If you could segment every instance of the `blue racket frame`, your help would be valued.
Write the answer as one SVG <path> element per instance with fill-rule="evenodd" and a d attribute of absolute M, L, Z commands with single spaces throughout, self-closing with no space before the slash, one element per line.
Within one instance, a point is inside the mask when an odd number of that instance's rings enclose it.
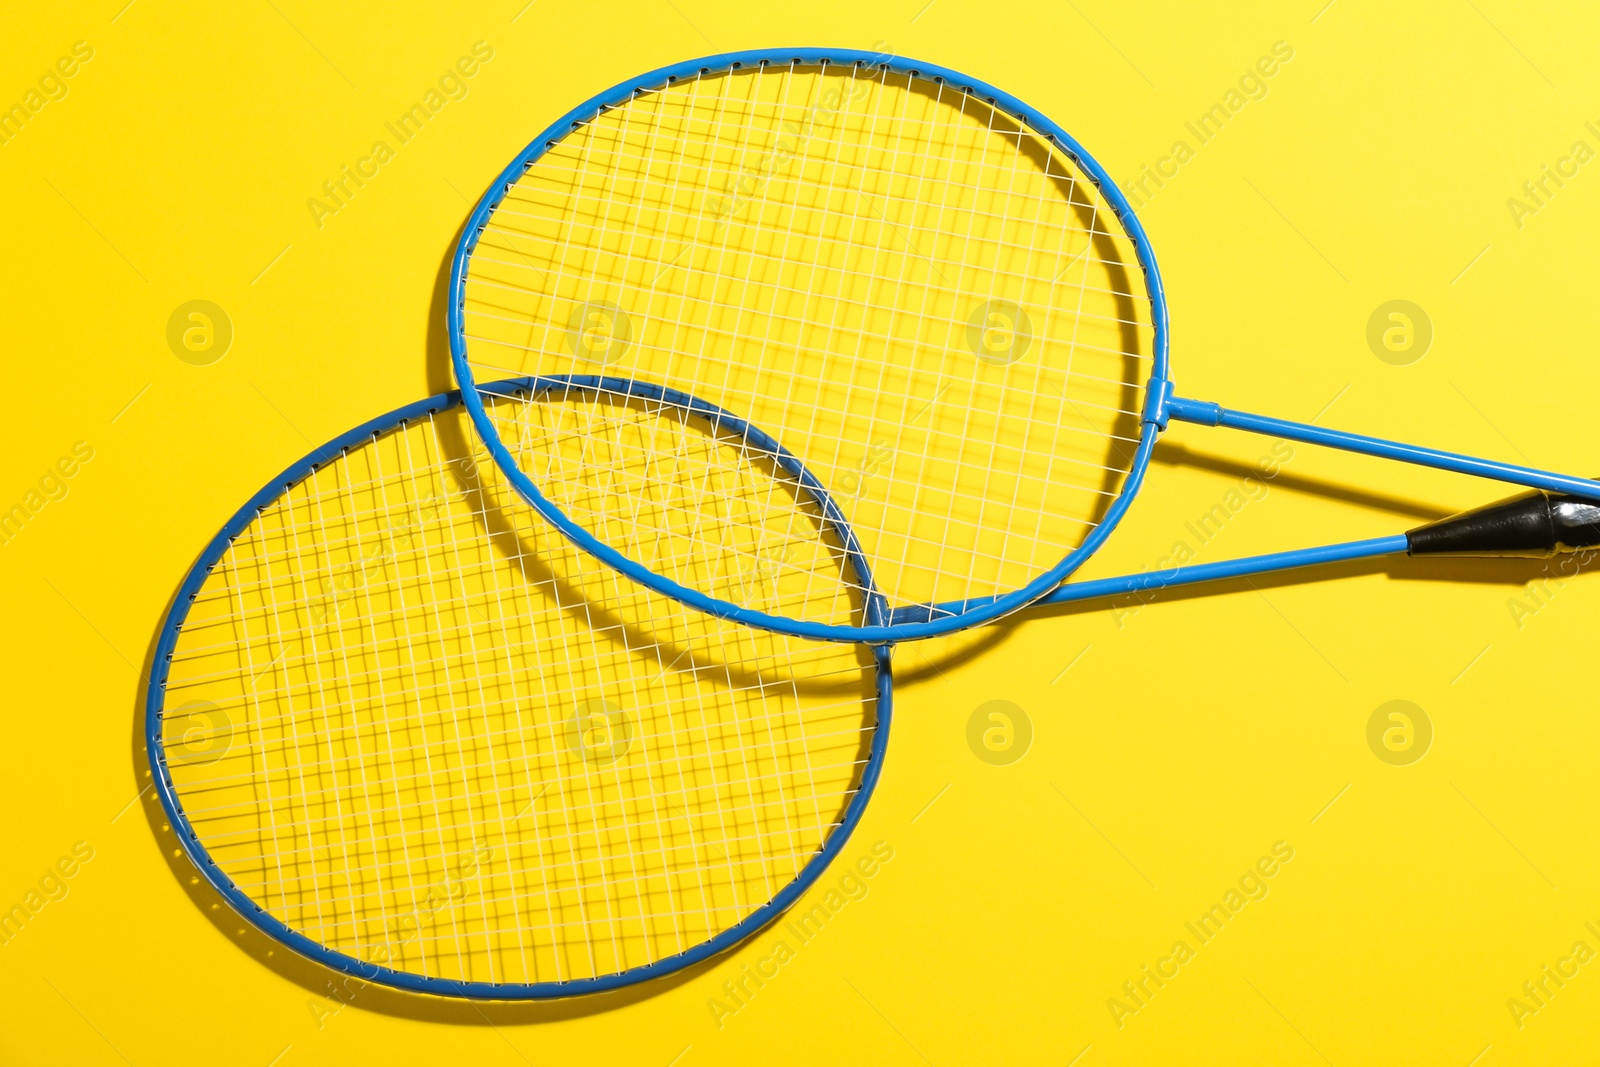
<path fill-rule="evenodd" d="M 856 792 L 849 800 L 834 831 L 791 882 L 760 907 L 718 935 L 684 951 L 626 971 L 567 981 L 528 983 L 490 983 L 427 977 L 375 964 L 326 947 L 275 918 L 243 892 L 211 858 L 175 792 L 162 733 L 170 665 L 179 632 L 202 585 L 234 539 L 268 506 L 299 482 L 348 449 L 404 426 L 407 422 L 452 409 L 463 400 L 461 390 L 452 390 L 401 407 L 346 432 L 287 467 L 240 507 L 204 549 L 179 587 L 160 629 L 145 701 L 145 744 L 156 792 L 179 844 L 198 871 L 240 917 L 277 942 L 318 963 L 361 980 L 416 993 L 484 1000 L 544 1000 L 605 992 L 673 974 L 727 950 L 763 929 L 789 908 L 819 878 L 851 838 L 880 779 L 892 717 L 893 689 L 890 648 L 873 649 L 876 695 L 874 734 Z M 762 432 L 718 408 L 676 391 L 606 378 L 545 376 L 502 380 L 482 388 L 500 395 L 572 391 L 626 393 L 680 408 L 747 439 L 791 473 L 814 497 L 842 545 L 846 563 L 864 588 L 864 614 L 879 625 L 887 619 L 887 604 L 874 586 L 869 567 L 834 501 L 799 461 Z"/>
<path fill-rule="evenodd" d="M 1170 375 L 1168 306 L 1161 277 L 1149 240 L 1129 201 L 1102 166 L 1064 128 L 1019 99 L 987 83 L 938 65 L 854 49 L 794 48 L 731 52 L 666 66 L 621 83 L 585 101 L 549 125 L 497 177 L 472 211 L 454 255 L 449 288 L 447 322 L 453 367 L 469 415 L 492 456 L 519 495 L 578 546 L 634 580 L 701 611 L 763 629 L 810 638 L 880 644 L 940 636 L 992 621 L 1034 603 L 1065 603 L 1123 593 L 1405 552 L 1404 536 L 1295 550 L 1276 554 L 1063 586 L 1063 582 L 1093 555 L 1119 525 L 1143 484 L 1156 442 L 1172 420 L 1244 430 L 1600 500 L 1600 482 L 1226 409 L 1214 403 L 1176 397 Z M 893 608 L 882 622 L 867 618 L 863 625 L 831 624 L 772 615 L 713 597 L 653 572 L 593 536 L 548 499 L 516 463 L 484 410 L 467 356 L 463 314 L 467 266 L 491 214 L 526 171 L 562 138 L 643 89 L 658 89 L 683 78 L 762 65 L 791 63 L 854 66 L 943 82 L 975 96 L 1024 123 L 1068 155 L 1105 197 L 1133 244 L 1150 299 L 1152 328 L 1152 373 L 1147 385 L 1140 440 L 1120 491 L 1081 545 L 1021 588 L 1003 595 Z"/>

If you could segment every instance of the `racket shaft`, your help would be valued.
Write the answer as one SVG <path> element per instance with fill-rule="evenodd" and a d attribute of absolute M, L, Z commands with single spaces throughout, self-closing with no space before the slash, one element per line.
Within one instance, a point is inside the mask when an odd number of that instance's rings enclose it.
<path fill-rule="evenodd" d="M 1354 542 L 1308 548 L 1125 576 L 1066 584 L 1037 603 L 1057 604 L 1233 578 L 1245 577 L 1305 567 L 1402 554 L 1407 551 L 1407 537 L 1401 534 Z"/>
<path fill-rule="evenodd" d="M 1174 397 L 1168 401 L 1166 413 L 1170 418 L 1202 425 L 1226 427 L 1383 458 L 1392 459 L 1459 473 L 1463 473 L 1528 487 L 1600 499 L 1600 482 L 1577 477 L 1357 434 L 1227 409 L 1213 403 Z"/>

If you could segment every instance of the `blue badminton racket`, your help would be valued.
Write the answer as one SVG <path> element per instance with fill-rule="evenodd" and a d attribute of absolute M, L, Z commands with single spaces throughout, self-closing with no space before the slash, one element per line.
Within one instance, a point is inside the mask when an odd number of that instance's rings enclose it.
<path fill-rule="evenodd" d="M 146 747 L 157 790 L 180 849 L 244 922 L 303 955 L 361 980 L 437 995 L 511 1000 L 598 993 L 678 971 L 742 941 L 792 905 L 844 847 L 874 789 L 884 757 L 892 698 L 888 651 L 792 640 L 693 612 L 615 574 L 549 531 L 510 491 L 479 447 L 454 392 L 412 404 L 358 427 L 291 465 L 243 505 L 194 563 L 162 624 L 147 694 Z M 576 404 L 606 382 L 500 382 L 501 403 Z M 725 430 L 761 444 L 801 486 L 807 474 L 773 442 L 730 418 Z M 852 588 L 872 588 L 858 553 L 843 555 Z M 657 389 L 655 406 L 688 402 Z"/>
<path fill-rule="evenodd" d="M 470 217 L 454 257 L 448 315 L 452 362 L 472 422 L 517 493 L 576 544 L 634 580 L 700 610 L 777 633 L 874 643 L 928 637 L 983 623 L 1030 604 L 1466 543 L 1404 535 L 1082 585 L 1061 584 L 1109 538 L 1143 486 L 1156 442 L 1171 421 L 1238 429 L 1513 483 L 1545 493 L 1600 499 L 1596 481 L 1226 409 L 1173 392 L 1165 299 L 1154 255 L 1132 207 L 1100 165 L 1057 123 L 994 87 L 937 66 L 849 50 L 786 49 L 720 55 L 660 69 L 601 93 L 552 123 L 499 174 Z M 576 403 L 550 405 L 531 393 L 515 404 L 477 382 L 510 375 L 557 383 L 604 377 Z M 827 488 L 841 521 L 833 522 L 773 464 L 776 441 Z M 881 621 L 866 617 L 869 590 L 840 587 L 840 557 L 859 550 L 890 609 Z M 651 400 L 663 388 L 762 429 L 759 441 L 685 404 Z"/>

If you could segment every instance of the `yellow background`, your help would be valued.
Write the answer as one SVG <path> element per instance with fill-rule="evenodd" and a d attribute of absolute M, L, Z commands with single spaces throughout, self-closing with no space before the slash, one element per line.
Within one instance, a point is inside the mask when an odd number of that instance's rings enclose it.
<path fill-rule="evenodd" d="M 139 680 L 168 597 L 219 524 L 276 470 L 357 422 L 449 385 L 436 323 L 438 279 L 470 201 L 537 130 L 583 98 L 646 69 L 709 52 L 790 43 L 892 48 L 999 84 L 1063 123 L 1123 181 L 1156 160 L 1278 40 L 1295 56 L 1142 210 L 1171 293 L 1176 381 L 1186 396 L 1578 472 L 1595 473 L 1592 306 L 1600 235 L 1600 164 L 1590 163 L 1518 227 L 1505 202 L 1600 124 L 1600 15 L 1487 0 L 1147 6 L 966 0 L 778 5 L 655 0 L 596 6 L 549 0 L 347 10 L 290 0 L 207 7 L 111 0 L 11 7 L 0 20 L 0 104 L 18 100 L 80 39 L 95 55 L 0 153 L 8 423 L 0 461 L 0 508 L 22 500 L 79 440 L 95 454 L 0 552 L 5 731 L 0 757 L 0 907 L 22 899 L 77 841 L 95 855 L 0 953 L 0 1059 L 7 1063 L 679 1063 L 999 1063 L 1552 1064 L 1584 1061 L 1600 1037 L 1600 964 L 1589 962 L 1519 1027 L 1506 1002 L 1600 927 L 1600 731 L 1594 720 L 1592 578 L 1541 584 L 1539 567 L 1514 563 L 1368 566 L 1164 597 L 1134 614 L 1097 605 L 903 651 L 888 772 L 846 857 L 887 841 L 895 859 L 720 1029 L 706 1003 L 779 936 L 774 932 L 675 981 L 589 1002 L 476 1008 L 363 989 L 342 1010 L 321 971 L 246 935 L 191 878 L 144 787 Z M 1200 550 L 1205 559 L 1393 532 L 1498 492 L 1472 480 L 1303 449 Z M 1271 441 L 1180 426 L 1094 575 L 1154 564 L 1269 451 Z M 495 55 L 428 127 L 319 230 L 305 204 L 480 39 Z M 1435 329 L 1431 351 L 1408 367 L 1379 361 L 1365 340 L 1373 309 L 1399 297 L 1424 307 Z M 179 361 L 165 342 L 168 316 L 193 298 L 224 307 L 236 333 L 226 357 L 205 367 Z M 1435 734 L 1424 759 L 1395 767 L 1367 747 L 1367 719 L 1394 698 L 1423 707 Z M 1007 767 L 980 762 L 965 740 L 974 708 L 1011 700 L 1032 719 L 1032 748 Z M 1295 854 L 1208 945 L 1184 930 L 1280 840 Z M 1119 1028 L 1106 1003 L 1183 938 L 1196 956 Z"/>

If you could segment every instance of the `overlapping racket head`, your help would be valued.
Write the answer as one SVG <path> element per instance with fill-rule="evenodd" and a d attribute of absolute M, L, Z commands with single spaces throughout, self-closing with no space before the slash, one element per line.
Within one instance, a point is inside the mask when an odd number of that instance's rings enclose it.
<path fill-rule="evenodd" d="M 803 572 L 840 573 L 828 522 L 796 514 L 794 489 L 772 470 L 775 445 L 811 471 L 854 534 L 890 607 L 1045 591 L 1116 522 L 1153 438 L 1141 424 L 1145 382 L 1164 373 L 1164 313 L 1153 263 L 1121 195 L 1067 136 L 1014 100 L 945 72 L 857 54 L 807 52 L 701 61 L 619 87 L 552 126 L 496 181 L 470 222 L 457 255 L 451 307 L 453 358 L 477 427 L 516 487 L 577 541 L 635 578 L 711 611 L 813 637 L 889 637 L 861 614 L 862 596 L 776 606 L 750 573 L 804 585 Z M 552 405 L 546 392 L 479 408 L 477 384 L 510 374 L 611 382 Z M 976 623 L 1026 601 L 1018 597 L 895 633 L 914 637 Z M 760 431 L 760 441 L 693 413 L 690 399 Z M 707 538 L 736 513 L 739 537 Z"/>
<path fill-rule="evenodd" d="M 452 395 L 434 398 L 376 421 L 314 453 L 268 485 L 236 515 L 191 571 L 164 625 L 149 694 L 147 740 L 160 794 L 184 849 L 242 916 L 303 953 L 363 978 L 436 993 L 507 998 L 558 996 L 603 989 L 675 970 L 739 940 L 791 903 L 841 845 L 865 805 L 882 757 L 890 697 L 887 653 L 768 635 L 693 611 L 610 572 L 552 532 L 506 488 Z"/>

